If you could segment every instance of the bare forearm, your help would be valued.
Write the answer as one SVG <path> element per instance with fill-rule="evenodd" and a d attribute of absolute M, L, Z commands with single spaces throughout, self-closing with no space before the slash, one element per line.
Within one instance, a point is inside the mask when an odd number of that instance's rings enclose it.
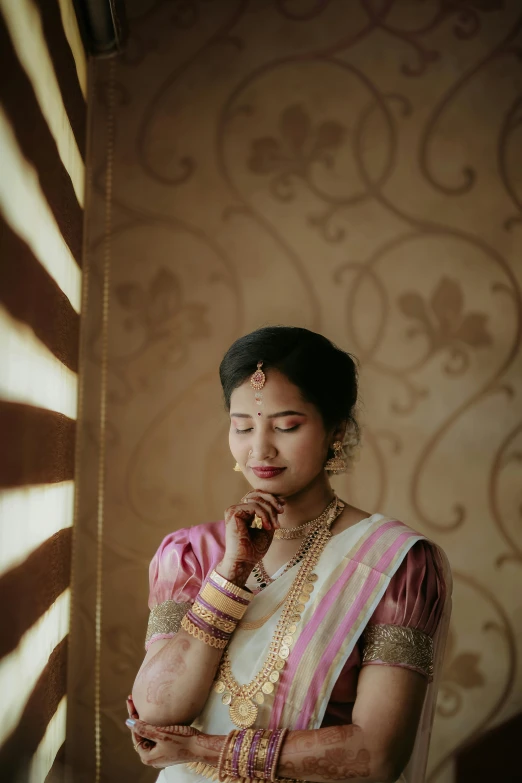
<path fill-rule="evenodd" d="M 180 628 L 176 635 L 171 639 L 149 660 L 144 662 L 136 678 L 133 689 L 133 700 L 140 717 L 145 722 L 160 726 L 191 723 L 201 712 L 207 700 L 223 651 L 206 644 Z M 233 564 L 221 563 L 216 570 L 227 579 L 237 585 L 243 587 L 249 574 L 245 569 L 241 569 Z"/>
<path fill-rule="evenodd" d="M 190 724 L 200 713 L 208 697 L 223 651 L 209 646 L 180 629 L 172 639 L 150 660 L 144 664 L 138 673 L 133 688 L 133 699 L 140 718 L 149 723 L 159 726 L 179 724 Z"/>
<path fill-rule="evenodd" d="M 285 740 L 276 773 L 277 778 L 287 778 L 316 783 L 371 783 L 375 781 L 395 780 L 394 774 L 382 754 L 367 747 L 363 731 L 359 726 L 345 725 L 312 730 L 290 731 Z M 193 751 L 199 760 L 217 766 L 221 749 L 226 739 L 225 735 L 212 735 L 202 734 L 194 738 Z"/>

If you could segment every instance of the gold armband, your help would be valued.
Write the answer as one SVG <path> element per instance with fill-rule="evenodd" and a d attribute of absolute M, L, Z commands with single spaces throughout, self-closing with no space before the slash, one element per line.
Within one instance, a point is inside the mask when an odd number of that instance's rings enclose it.
<path fill-rule="evenodd" d="M 152 609 L 149 616 L 145 642 L 147 643 L 153 636 L 160 634 L 172 634 L 178 632 L 183 617 L 191 607 L 191 603 L 177 603 L 172 600 L 168 600 L 159 604 Z"/>
<path fill-rule="evenodd" d="M 430 681 L 433 676 L 433 639 L 425 633 L 413 628 L 384 624 L 368 625 L 363 634 L 363 654 L 362 665 L 374 663 L 403 666 L 413 669 L 426 676 Z"/>

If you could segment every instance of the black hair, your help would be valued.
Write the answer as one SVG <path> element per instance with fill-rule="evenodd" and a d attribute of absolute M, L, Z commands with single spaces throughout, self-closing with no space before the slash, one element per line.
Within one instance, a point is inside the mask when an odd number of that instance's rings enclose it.
<path fill-rule="evenodd" d="M 299 388 L 303 398 L 315 405 L 320 412 L 327 430 L 346 420 L 358 438 L 359 430 L 355 414 L 358 390 L 358 377 L 356 360 L 348 353 L 340 349 L 324 336 L 301 327 L 283 326 L 268 326 L 256 330 L 236 340 L 227 351 L 220 365 L 219 372 L 227 410 L 230 410 L 231 393 L 254 373 L 259 360 L 263 362 L 263 370 L 277 369 Z"/>

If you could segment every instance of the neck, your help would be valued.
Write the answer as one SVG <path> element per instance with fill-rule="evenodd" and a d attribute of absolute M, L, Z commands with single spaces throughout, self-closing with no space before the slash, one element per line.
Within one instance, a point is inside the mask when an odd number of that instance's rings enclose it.
<path fill-rule="evenodd" d="M 285 510 L 283 514 L 279 516 L 279 522 L 282 527 L 293 527 L 315 518 L 319 516 L 333 499 L 334 493 L 326 473 L 323 471 L 313 482 L 294 494 L 284 496 L 285 502 Z"/>

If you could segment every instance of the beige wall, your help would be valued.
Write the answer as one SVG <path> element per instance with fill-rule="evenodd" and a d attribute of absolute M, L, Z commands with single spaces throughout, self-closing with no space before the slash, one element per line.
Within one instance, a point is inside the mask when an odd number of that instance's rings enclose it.
<path fill-rule="evenodd" d="M 69 753 L 78 773 L 93 763 L 94 636 L 96 540 L 103 556 L 101 679 L 102 780 L 150 780 L 149 772 L 139 767 L 124 726 L 124 700 L 140 661 L 147 614 L 147 565 L 162 537 L 175 528 L 221 517 L 223 508 L 243 493 L 243 479 L 232 472 L 217 374 L 219 359 L 234 338 L 266 323 L 299 324 L 321 332 L 361 358 L 364 447 L 350 478 L 337 480 L 341 495 L 367 509 L 397 516 L 436 540 L 449 554 L 455 577 L 453 624 L 432 749 L 430 783 L 450 783 L 454 751 L 474 734 L 520 710 L 521 681 L 515 681 L 522 612 L 519 585 L 522 561 L 520 470 L 522 432 L 520 343 L 522 218 L 521 71 L 514 52 L 522 43 L 519 2 L 397 2 L 290 0 L 159 2 L 128 1 L 133 43 L 115 68 L 116 106 L 109 342 L 107 461 L 103 530 L 97 504 L 102 299 L 105 155 L 109 65 L 99 62 L 95 75 L 87 327 L 85 333 L 83 462 L 76 567 L 76 600 Z"/>

